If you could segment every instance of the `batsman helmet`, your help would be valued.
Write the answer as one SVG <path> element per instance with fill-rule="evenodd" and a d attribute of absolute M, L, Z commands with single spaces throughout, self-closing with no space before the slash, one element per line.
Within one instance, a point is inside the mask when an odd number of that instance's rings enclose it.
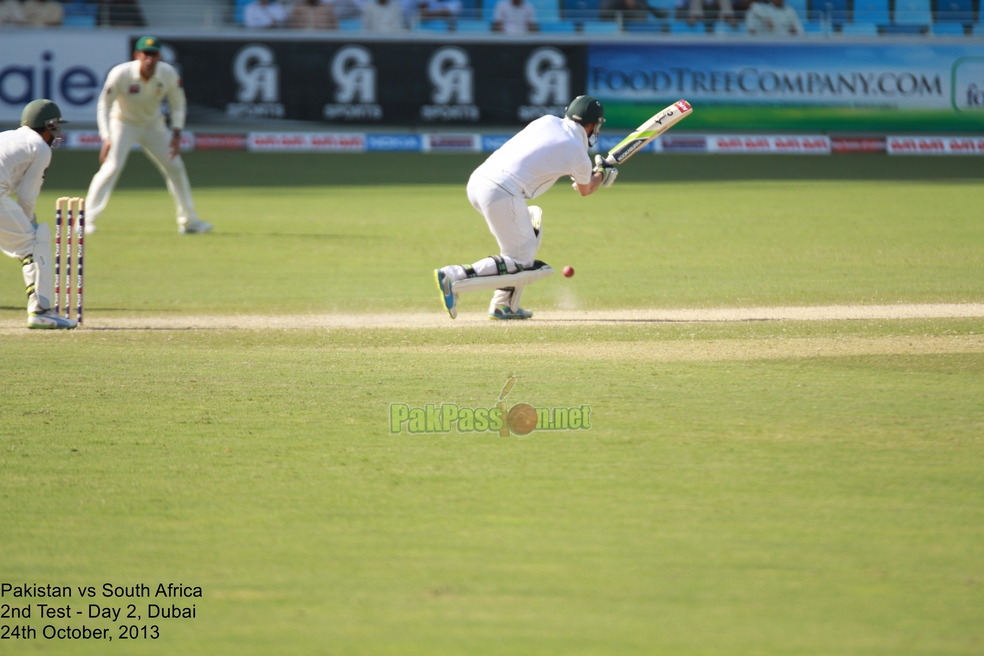
<path fill-rule="evenodd" d="M 49 129 L 53 138 L 52 143 L 56 145 L 62 138 L 63 132 L 60 126 L 68 121 L 62 118 L 60 109 L 56 103 L 47 99 L 37 99 L 27 104 L 22 112 L 20 125 L 37 130 Z"/>
<path fill-rule="evenodd" d="M 566 111 L 565 117 L 570 119 L 584 126 L 594 123 L 596 124 L 592 133 L 588 138 L 588 143 L 589 147 L 594 147 L 597 143 L 600 131 L 605 121 L 604 116 L 604 109 L 602 103 L 597 99 L 588 95 L 582 95 L 577 97 L 571 102 Z"/>

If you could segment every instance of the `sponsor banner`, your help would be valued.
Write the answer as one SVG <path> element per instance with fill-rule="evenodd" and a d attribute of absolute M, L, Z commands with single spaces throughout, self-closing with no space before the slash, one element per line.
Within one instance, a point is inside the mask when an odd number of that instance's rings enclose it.
<path fill-rule="evenodd" d="M 882 153 L 886 152 L 886 139 L 883 137 L 831 137 L 831 151 L 836 154 L 871 153 Z"/>
<path fill-rule="evenodd" d="M 427 134 L 423 136 L 423 152 L 480 152 L 482 149 L 482 139 L 480 135 L 476 134 Z"/>
<path fill-rule="evenodd" d="M 587 47 L 579 44 L 467 43 L 358 41 L 280 40 L 275 38 L 206 40 L 177 38 L 163 40 L 172 63 L 181 69 L 192 115 L 204 120 L 308 121 L 344 125 L 520 125 L 545 114 L 562 115 L 571 98 L 584 92 Z"/>
<path fill-rule="evenodd" d="M 70 121 L 95 123 L 98 96 L 108 71 L 114 66 L 132 58 L 127 35 L 104 30 L 83 32 L 68 30 L 46 31 L 31 30 L 27 31 L 5 30 L 0 38 L 0 122 L 18 122 L 25 104 L 36 98 L 50 98 L 58 104 L 64 118 Z"/>
<path fill-rule="evenodd" d="M 481 138 L 481 149 L 486 152 L 491 152 L 497 150 L 505 144 L 510 139 L 512 135 L 483 135 Z"/>
<path fill-rule="evenodd" d="M 818 154 L 825 155 L 831 153 L 831 145 L 829 137 L 823 136 L 785 136 L 741 135 L 737 136 L 723 135 L 707 136 L 707 152 L 716 153 L 759 154 Z"/>
<path fill-rule="evenodd" d="M 78 150 L 99 150 L 102 145 L 102 141 L 98 131 L 91 130 L 87 131 L 74 130 L 72 131 L 66 131 L 66 136 L 63 142 L 60 146 L 67 149 Z M 183 131 L 181 139 L 181 151 L 188 151 L 196 149 L 196 137 L 194 133 Z M 132 146 L 131 151 L 136 151 L 141 149 L 140 144 L 136 143 Z"/>
<path fill-rule="evenodd" d="M 281 133 L 267 132 L 262 133 L 254 132 L 247 136 L 247 147 L 249 151 L 263 152 L 361 152 L 366 150 L 365 135 L 358 133 L 310 133 L 288 132 Z"/>
<path fill-rule="evenodd" d="M 891 136 L 887 137 L 887 152 L 891 155 L 984 155 L 984 137 L 924 137 Z"/>
<path fill-rule="evenodd" d="M 247 147 L 248 135 L 244 134 L 199 133 L 194 136 L 194 147 L 198 150 L 245 150 Z"/>
<path fill-rule="evenodd" d="M 677 136 L 665 135 L 656 140 L 661 144 L 662 152 L 671 153 L 706 153 L 708 150 L 708 137 L 700 135 L 693 135 Z"/>
<path fill-rule="evenodd" d="M 685 129 L 705 129 L 849 131 L 924 131 L 929 123 L 938 131 L 984 131 L 984 43 L 955 44 L 886 42 L 867 44 L 801 41 L 796 43 L 755 42 L 646 44 L 592 44 L 588 51 L 587 92 L 603 101 L 610 126 L 628 128 L 639 125 L 662 108 L 682 98 L 692 102 L 695 111 L 684 125 Z"/>
<path fill-rule="evenodd" d="M 421 135 L 407 135 L 370 134 L 366 136 L 366 149 L 370 151 L 384 151 L 393 152 L 397 151 L 420 152 L 423 148 L 423 141 Z"/>

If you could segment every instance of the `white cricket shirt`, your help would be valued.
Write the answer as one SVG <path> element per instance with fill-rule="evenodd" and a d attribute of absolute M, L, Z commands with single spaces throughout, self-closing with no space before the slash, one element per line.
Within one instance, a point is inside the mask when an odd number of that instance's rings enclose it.
<path fill-rule="evenodd" d="M 171 110 L 171 128 L 184 129 L 186 113 L 186 99 L 178 72 L 168 63 L 158 62 L 153 76 L 147 81 L 140 76 L 138 61 L 134 60 L 116 66 L 110 71 L 100 95 L 97 107 L 97 119 L 100 136 L 104 141 L 110 138 L 109 117 L 130 125 L 146 126 L 161 117 L 161 104 L 166 97 Z"/>
<path fill-rule="evenodd" d="M 501 0 L 494 6 L 493 21 L 501 24 L 503 32 L 509 34 L 526 34 L 529 30 L 529 25 L 536 22 L 535 10 L 532 4 L 524 0 L 518 7 L 508 0 Z"/>
<path fill-rule="evenodd" d="M 0 197 L 17 193 L 17 202 L 27 217 L 33 218 L 37 196 L 40 192 L 44 179 L 44 174 L 50 163 L 52 154 L 49 146 L 39 134 L 29 127 L 20 127 L 19 129 L 0 132 Z"/>
<path fill-rule="evenodd" d="M 499 185 L 513 195 L 520 195 L 528 199 L 534 198 L 545 192 L 562 176 L 572 176 L 577 183 L 585 185 L 590 182 L 592 174 L 592 164 L 587 152 L 588 148 L 587 136 L 583 127 L 570 119 L 551 116 L 544 116 L 532 122 L 491 155 L 475 172 Z"/>

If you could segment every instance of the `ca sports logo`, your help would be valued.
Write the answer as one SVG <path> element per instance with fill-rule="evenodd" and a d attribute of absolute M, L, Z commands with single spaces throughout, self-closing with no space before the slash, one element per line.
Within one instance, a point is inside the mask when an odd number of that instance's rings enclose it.
<path fill-rule="evenodd" d="M 452 46 L 438 48 L 430 57 L 427 68 L 427 73 L 431 88 L 431 104 L 421 106 L 420 115 L 423 120 L 433 122 L 477 122 L 480 117 L 479 108 L 474 104 L 474 72 L 470 65 L 469 55 L 465 50 Z"/>
<path fill-rule="evenodd" d="M 516 384 L 517 376 L 511 376 L 507 381 L 494 405 L 475 407 L 460 406 L 453 403 L 430 403 L 420 407 L 413 407 L 405 403 L 391 403 L 389 409 L 389 430 L 391 434 L 435 434 L 456 432 L 460 434 L 474 434 L 493 433 L 503 437 L 528 435 L 536 431 L 556 431 L 587 430 L 591 428 L 591 406 L 586 404 L 573 406 L 537 407 L 521 401 L 508 408 L 505 400 Z"/>
<path fill-rule="evenodd" d="M 377 70 L 373 63 L 372 53 L 365 47 L 357 45 L 346 45 L 335 52 L 329 67 L 329 75 L 335 86 L 334 95 L 335 102 L 323 105 L 323 117 L 330 121 L 380 121 L 383 116 L 383 110 L 377 102 Z"/>
<path fill-rule="evenodd" d="M 564 53 L 553 47 L 542 47 L 533 51 L 527 59 L 525 67 L 525 78 L 530 90 L 528 96 L 529 105 L 519 106 L 517 114 L 519 119 L 527 122 L 545 115 L 563 116 L 570 96 L 570 80 L 571 76 Z"/>
<path fill-rule="evenodd" d="M 275 54 L 271 48 L 262 44 L 249 44 L 240 49 L 235 56 L 233 64 L 233 74 L 238 86 L 236 93 L 237 102 L 226 104 L 226 114 L 233 118 L 285 118 L 284 105 L 280 103 L 280 73 Z"/>

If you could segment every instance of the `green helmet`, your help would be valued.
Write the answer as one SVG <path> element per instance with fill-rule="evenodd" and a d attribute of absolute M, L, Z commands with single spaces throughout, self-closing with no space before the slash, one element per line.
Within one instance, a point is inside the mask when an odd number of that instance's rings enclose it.
<path fill-rule="evenodd" d="M 592 96 L 582 95 L 577 97 L 571 102 L 566 111 L 565 116 L 581 124 L 582 126 L 604 120 L 604 109 L 601 102 Z"/>
<path fill-rule="evenodd" d="M 60 109 L 57 104 L 50 100 L 46 99 L 37 99 L 27 104 L 23 110 L 20 125 L 36 129 L 50 128 L 54 127 L 56 132 L 58 124 L 67 122 L 62 117 Z"/>

